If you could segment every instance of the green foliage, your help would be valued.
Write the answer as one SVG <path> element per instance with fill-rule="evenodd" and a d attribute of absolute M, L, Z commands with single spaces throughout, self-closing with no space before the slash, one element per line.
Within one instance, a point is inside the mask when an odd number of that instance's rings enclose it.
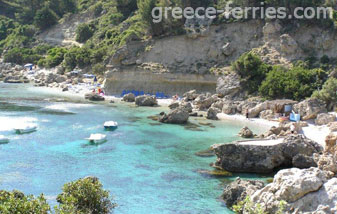
<path fill-rule="evenodd" d="M 249 93 L 253 93 L 257 91 L 261 83 L 265 78 L 271 67 L 261 61 L 261 60 L 258 56 L 254 54 L 249 52 L 244 54 L 236 61 L 232 64 L 232 68 L 245 82 L 245 86 L 247 89 Z"/>
<path fill-rule="evenodd" d="M 137 0 L 116 0 L 117 6 L 117 10 L 122 14 L 124 18 L 128 18 L 133 12 L 137 10 Z"/>
<path fill-rule="evenodd" d="M 21 48 L 29 46 L 33 41 L 35 41 L 34 37 L 36 30 L 34 26 L 28 25 L 21 25 L 16 28 L 10 33 L 5 40 L 1 40 L 0 43 L 0 47 L 4 49 L 9 49 L 17 47 Z"/>
<path fill-rule="evenodd" d="M 72 47 L 64 56 L 64 64 L 67 69 L 70 70 L 74 69 L 77 66 L 81 68 L 83 68 L 86 66 L 90 65 L 91 59 L 91 50 L 85 47 L 81 48 L 77 47 Z"/>
<path fill-rule="evenodd" d="M 10 50 L 4 55 L 4 62 L 7 62 L 19 64 L 32 63 L 36 64 L 42 57 L 42 56 L 35 53 L 32 49 L 24 48 L 14 48 Z"/>
<path fill-rule="evenodd" d="M 262 83 L 259 89 L 260 94 L 265 97 L 270 99 L 281 98 L 285 98 L 299 100 L 306 98 L 311 96 L 314 90 L 321 88 L 323 84 L 327 77 L 327 73 L 320 69 L 307 69 L 300 67 L 295 67 L 289 70 L 289 71 L 283 67 L 275 66 L 267 75 L 266 79 Z"/>
<path fill-rule="evenodd" d="M 94 29 L 93 31 L 92 27 L 88 24 L 84 24 L 86 23 L 82 24 L 81 24 L 77 27 L 76 32 L 76 41 L 82 43 L 86 42 L 89 39 L 93 36 Z"/>
<path fill-rule="evenodd" d="M 22 193 L 18 191 L 9 192 L 5 191 L 0 191 L 0 213 L 5 214 L 46 214 L 50 213 L 50 207 L 47 203 L 46 200 L 43 195 L 40 196 L 36 198 L 35 197 L 30 195 L 26 196 Z"/>
<path fill-rule="evenodd" d="M 48 49 L 48 54 L 46 58 L 45 59 L 41 59 L 38 63 L 39 66 L 50 68 L 55 67 L 61 64 L 64 59 L 65 52 L 66 54 L 68 49 L 60 47 L 55 47 L 57 48 L 53 48 L 49 50 Z"/>
<path fill-rule="evenodd" d="M 240 202 L 232 207 L 233 211 L 238 214 L 246 213 L 251 214 L 268 214 L 263 207 L 259 204 L 253 203 L 249 197 L 246 197 L 245 200 Z M 285 201 L 280 201 L 280 202 L 275 213 L 276 214 L 284 214 L 285 212 L 285 208 L 287 204 L 287 202 Z"/>
<path fill-rule="evenodd" d="M 313 97 L 317 98 L 321 100 L 325 101 L 329 109 L 329 110 L 333 110 L 333 109 L 337 104 L 337 79 L 335 78 L 329 78 L 324 84 L 322 90 L 318 90 L 313 93 Z"/>
<path fill-rule="evenodd" d="M 35 16 L 34 17 L 34 24 L 39 28 L 43 30 L 48 28 L 57 23 L 58 19 L 59 19 L 55 12 L 53 11 L 48 7 L 43 7 L 43 8 L 37 11 Z"/>
<path fill-rule="evenodd" d="M 56 209 L 56 214 L 80 214 L 84 213 L 99 214 L 108 214 L 113 209 L 115 205 L 110 200 L 108 191 L 103 190 L 102 185 L 97 178 L 88 177 L 88 178 L 81 179 L 76 181 L 65 184 L 63 188 L 63 192 L 57 196 L 57 201 L 61 204 Z"/>

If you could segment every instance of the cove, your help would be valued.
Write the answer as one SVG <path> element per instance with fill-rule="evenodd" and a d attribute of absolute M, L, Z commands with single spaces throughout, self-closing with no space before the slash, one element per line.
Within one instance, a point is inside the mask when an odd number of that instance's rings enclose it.
<path fill-rule="evenodd" d="M 210 145 L 238 140 L 237 134 L 244 124 L 243 122 L 223 121 L 211 122 L 215 127 L 200 125 L 197 130 L 187 129 L 183 126 L 175 125 L 159 124 L 148 118 L 163 111 L 168 111 L 167 107 L 149 108 L 140 108 L 122 103 L 97 105 L 92 103 L 85 103 L 77 98 L 69 98 L 60 95 L 43 92 L 29 85 L 9 85 L 0 83 L 0 105 L 7 105 L 0 109 L 0 133 L 10 137 L 10 144 L 0 145 L 0 189 L 10 190 L 17 189 L 27 194 L 37 195 L 44 193 L 51 204 L 55 204 L 56 195 L 60 193 L 63 184 L 90 175 L 98 177 L 103 184 L 105 189 L 109 190 L 118 206 L 113 212 L 117 214 L 152 213 L 231 213 L 219 199 L 225 184 L 239 176 L 244 178 L 267 179 L 257 175 L 237 174 L 227 178 L 216 178 L 199 174 L 197 170 L 212 170 L 209 164 L 215 161 L 215 157 L 198 157 L 195 153 L 208 149 Z M 38 125 L 38 131 L 27 135 L 15 135 L 11 129 L 18 123 L 34 123 Z M 83 139 L 96 132 L 108 134 L 108 142 L 98 146 L 90 145 Z M 107 120 L 116 120 L 119 124 L 119 128 L 113 132 L 104 132 L 102 125 Z M 190 122 L 194 124 L 209 122 L 204 119 L 196 118 L 191 118 Z M 261 127 L 251 127 L 257 134 L 264 131 Z"/>

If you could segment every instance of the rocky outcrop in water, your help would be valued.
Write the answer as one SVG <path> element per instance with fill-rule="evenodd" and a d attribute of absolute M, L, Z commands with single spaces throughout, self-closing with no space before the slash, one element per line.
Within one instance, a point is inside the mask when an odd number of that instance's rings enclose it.
<path fill-rule="evenodd" d="M 124 95 L 122 100 L 125 102 L 135 102 L 136 97 L 135 96 L 133 93 L 129 93 L 129 94 Z"/>
<path fill-rule="evenodd" d="M 105 98 L 95 93 L 88 93 L 86 94 L 85 95 L 85 99 L 87 99 L 91 101 L 104 101 L 105 99 Z"/>
<path fill-rule="evenodd" d="M 218 120 L 219 118 L 218 119 L 217 114 L 221 112 L 219 109 L 212 107 L 208 109 L 207 114 L 207 119 L 214 120 Z"/>
<path fill-rule="evenodd" d="M 257 145 L 253 143 L 242 144 L 238 142 L 228 144 L 214 145 L 213 148 L 217 156 L 217 160 L 214 164 L 215 167 L 218 167 L 230 172 L 259 173 L 269 173 L 280 166 L 291 167 L 298 167 L 292 164 L 297 163 L 293 161 L 297 155 L 301 155 L 311 157 L 316 153 L 319 153 L 323 151 L 322 146 L 300 135 L 293 135 L 285 138 L 282 143 L 274 145 Z"/>
<path fill-rule="evenodd" d="M 183 124 L 187 123 L 187 122 L 189 118 L 189 112 L 188 112 L 183 108 L 180 107 L 170 111 L 168 114 L 163 114 L 159 119 L 159 121 L 163 123 L 178 124 Z"/>
<path fill-rule="evenodd" d="M 135 101 L 137 106 L 147 106 L 152 107 L 158 105 L 158 104 L 157 100 L 155 96 L 145 95 L 141 96 L 136 97 Z"/>
<path fill-rule="evenodd" d="M 253 132 L 247 127 L 243 127 L 240 131 L 238 135 L 243 138 L 253 138 L 254 136 Z"/>

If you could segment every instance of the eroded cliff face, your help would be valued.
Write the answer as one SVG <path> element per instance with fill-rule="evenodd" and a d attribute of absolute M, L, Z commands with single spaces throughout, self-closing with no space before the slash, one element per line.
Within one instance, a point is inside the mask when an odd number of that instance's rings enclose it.
<path fill-rule="evenodd" d="M 337 41 L 336 32 L 329 30 L 324 30 L 317 26 L 307 26 L 301 25 L 293 27 L 293 30 L 288 30 L 277 21 L 269 22 L 258 20 L 251 20 L 253 21 L 230 23 L 216 26 L 212 26 L 198 35 L 185 35 L 155 39 L 147 41 L 141 41 L 131 40 L 123 47 L 116 51 L 115 55 L 110 59 L 109 66 L 113 72 L 127 72 L 135 70 L 148 73 L 159 74 L 187 74 L 200 75 L 199 79 L 203 81 L 202 75 L 214 75 L 213 89 L 209 90 L 200 89 L 200 92 L 215 92 L 216 80 L 219 76 L 231 73 L 230 64 L 245 52 L 252 51 L 261 56 L 262 60 L 270 64 L 282 65 L 287 67 L 291 67 L 292 62 L 306 58 L 310 56 L 322 57 L 324 55 L 331 57 L 336 57 L 337 49 Z M 180 93 L 180 91 L 171 89 L 171 94 Z M 186 91 L 192 89 L 193 83 L 190 87 L 186 87 Z M 107 77 L 107 87 L 111 80 Z M 147 90 L 148 88 L 144 86 L 141 90 Z M 159 83 L 155 81 L 152 86 Z M 119 79 L 115 74 L 115 80 Z M 126 87 L 121 86 L 122 88 L 131 89 Z M 167 81 L 171 81 L 168 77 Z"/>

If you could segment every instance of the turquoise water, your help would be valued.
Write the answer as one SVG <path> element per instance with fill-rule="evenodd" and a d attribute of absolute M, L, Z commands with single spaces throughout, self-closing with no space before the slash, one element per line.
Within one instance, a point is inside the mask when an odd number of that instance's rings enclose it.
<path fill-rule="evenodd" d="M 207 149 L 214 144 L 228 142 L 239 139 L 235 136 L 244 124 L 240 122 L 212 122 L 217 127 L 201 126 L 194 130 L 188 130 L 185 126 L 173 125 L 162 125 L 146 117 L 159 113 L 168 108 L 137 108 L 132 105 L 120 104 L 114 104 L 96 105 L 88 103 L 82 103 L 75 99 L 64 101 L 54 94 L 37 92 L 38 90 L 27 85 L 14 85 L 0 84 L 0 133 L 9 136 L 11 140 L 9 144 L 0 145 L 0 189 L 18 189 L 28 194 L 36 194 L 44 193 L 51 204 L 55 204 L 56 195 L 60 193 L 62 185 L 67 182 L 90 175 L 99 177 L 105 188 L 109 190 L 118 206 L 115 210 L 115 214 L 170 213 L 231 213 L 218 198 L 219 198 L 226 183 L 238 176 L 237 174 L 230 178 L 213 178 L 199 174 L 196 170 L 201 169 L 211 170 L 210 163 L 215 161 L 215 157 L 205 158 L 195 156 L 196 152 Z M 105 132 L 108 136 L 108 142 L 98 146 L 89 145 L 84 139 L 92 133 L 103 133 L 102 124 L 107 120 L 115 120 L 121 125 L 115 132 Z M 38 125 L 38 132 L 24 135 L 15 135 L 11 129 L 18 123 L 33 123 Z M 198 124 L 203 119 L 191 119 L 192 123 Z M 255 127 L 254 131 L 261 132 L 261 128 Z M 251 175 L 239 175 L 245 177 L 259 177 Z"/>

